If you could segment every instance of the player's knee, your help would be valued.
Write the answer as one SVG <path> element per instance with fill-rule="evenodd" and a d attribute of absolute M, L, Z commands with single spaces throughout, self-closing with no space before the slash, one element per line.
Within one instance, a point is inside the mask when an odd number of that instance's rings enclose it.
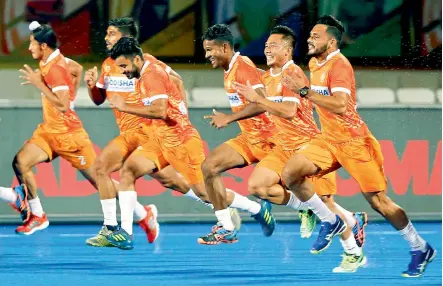
<path fill-rule="evenodd" d="M 295 155 L 285 166 L 282 172 L 282 180 L 286 186 L 290 187 L 294 185 L 298 185 L 302 183 L 305 177 L 310 176 L 316 173 L 317 169 L 314 164 L 307 159 L 307 158 L 302 155 Z"/>
<path fill-rule="evenodd" d="M 95 160 L 93 168 L 98 176 L 107 176 L 111 173 L 107 170 L 106 165 L 103 159 L 99 157 Z"/>
<path fill-rule="evenodd" d="M 130 184 L 134 183 L 135 179 L 135 171 L 136 173 L 135 166 L 129 161 L 127 161 L 122 168 L 120 172 L 120 185 L 124 186 Z"/>
<path fill-rule="evenodd" d="M 209 157 L 203 161 L 203 162 L 201 166 L 202 171 L 205 178 L 212 177 L 218 174 L 218 165 L 217 161 Z"/>
<path fill-rule="evenodd" d="M 301 184 L 303 180 L 303 176 L 300 176 L 300 172 L 298 166 L 296 166 L 286 165 L 283 170 L 282 173 L 282 180 L 286 186 L 291 187 L 291 186 Z"/>
<path fill-rule="evenodd" d="M 13 168 L 16 172 L 23 173 L 30 169 L 29 163 L 25 156 L 24 156 L 20 153 L 19 153 L 14 157 L 12 165 L 13 167 Z"/>
<path fill-rule="evenodd" d="M 251 177 L 248 181 L 248 190 L 250 193 L 251 194 L 262 199 L 266 199 L 266 189 L 262 183 L 258 180 Z"/>
<path fill-rule="evenodd" d="M 388 212 L 392 210 L 392 204 L 391 206 L 392 201 L 383 193 L 382 192 L 378 192 L 376 193 L 372 193 L 368 195 L 366 195 L 366 199 L 367 199 L 372 209 L 376 211 L 382 215 L 383 216 L 385 216 Z"/>

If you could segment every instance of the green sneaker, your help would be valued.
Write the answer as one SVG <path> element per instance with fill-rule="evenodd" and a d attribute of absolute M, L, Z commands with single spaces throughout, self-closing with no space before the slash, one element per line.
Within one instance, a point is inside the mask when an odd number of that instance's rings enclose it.
<path fill-rule="evenodd" d="M 112 244 L 107 241 L 106 236 L 112 233 L 113 232 L 106 227 L 107 226 L 102 226 L 102 227 L 97 235 L 86 240 L 86 244 L 89 246 L 100 247 L 114 247 Z"/>
<path fill-rule="evenodd" d="M 301 238 L 309 238 L 312 234 L 315 228 L 316 224 L 316 215 L 311 211 L 313 210 L 309 210 L 305 211 L 300 211 L 299 213 L 300 221 L 301 219 L 300 232 Z"/>
<path fill-rule="evenodd" d="M 363 253 L 359 256 L 354 255 L 352 254 L 348 254 L 345 252 L 342 256 L 343 258 L 341 263 L 337 268 L 336 266 L 333 270 L 334 273 L 352 273 L 356 272 L 359 267 L 363 267 L 366 264 L 367 260 L 364 254 Z"/>
<path fill-rule="evenodd" d="M 242 220 L 237 210 L 238 209 L 230 208 L 229 208 L 231 219 L 233 223 L 236 230 L 239 231 L 241 227 L 242 221 Z"/>

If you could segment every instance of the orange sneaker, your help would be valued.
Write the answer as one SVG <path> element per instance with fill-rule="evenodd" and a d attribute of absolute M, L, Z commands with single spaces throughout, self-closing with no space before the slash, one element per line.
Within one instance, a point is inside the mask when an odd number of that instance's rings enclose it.
<path fill-rule="evenodd" d="M 34 214 L 31 214 L 29 219 L 22 225 L 18 227 L 15 231 L 17 234 L 24 235 L 30 235 L 37 231 L 42 230 L 48 227 L 49 226 L 49 222 L 45 213 L 44 212 L 42 217 L 35 216 Z"/>
<path fill-rule="evenodd" d="M 147 213 L 146 217 L 138 222 L 140 226 L 145 232 L 149 243 L 153 243 L 158 238 L 160 231 L 160 227 L 157 221 L 157 217 L 158 213 L 157 209 L 155 205 L 151 204 L 151 205 L 144 206 L 144 207 L 147 212 Z"/>

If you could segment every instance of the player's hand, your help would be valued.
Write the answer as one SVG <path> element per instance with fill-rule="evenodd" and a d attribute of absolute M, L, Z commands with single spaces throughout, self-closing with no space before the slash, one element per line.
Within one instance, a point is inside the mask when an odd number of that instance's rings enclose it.
<path fill-rule="evenodd" d="M 294 92 L 299 93 L 300 89 L 306 86 L 305 80 L 304 77 L 296 72 L 288 72 L 283 75 L 282 81 L 283 85 Z"/>
<path fill-rule="evenodd" d="M 220 129 L 225 127 L 229 125 L 230 121 L 229 119 L 229 115 L 219 112 L 214 109 L 213 110 L 213 115 L 207 115 L 203 117 L 206 119 L 211 119 L 210 124 L 210 125 L 216 127 L 214 128 Z"/>
<path fill-rule="evenodd" d="M 118 110 L 119 111 L 124 111 L 125 107 L 126 107 L 126 103 L 124 98 L 123 97 L 118 95 L 111 96 L 108 100 L 111 108 L 114 108 Z"/>
<path fill-rule="evenodd" d="M 246 85 L 236 82 L 234 82 L 233 87 L 236 89 L 237 93 L 243 96 L 249 101 L 253 103 L 257 102 L 258 99 L 259 101 L 260 95 L 256 93 L 249 81 L 248 80 Z"/>
<path fill-rule="evenodd" d="M 23 80 L 22 85 L 26 85 L 31 84 L 37 87 L 38 87 L 43 84 L 42 76 L 40 71 L 39 69 L 33 70 L 27 65 L 24 65 L 24 68 L 19 70 L 22 75 L 19 78 Z"/>
<path fill-rule="evenodd" d="M 98 78 L 98 73 L 97 68 L 95 65 L 94 68 L 90 69 L 85 72 L 84 80 L 88 88 L 91 89 L 96 85 Z"/>

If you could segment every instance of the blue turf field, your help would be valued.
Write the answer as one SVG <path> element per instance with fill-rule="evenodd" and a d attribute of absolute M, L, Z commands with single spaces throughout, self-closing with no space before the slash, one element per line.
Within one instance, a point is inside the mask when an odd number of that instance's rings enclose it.
<path fill-rule="evenodd" d="M 430 264 L 423 278 L 410 279 L 399 276 L 409 262 L 408 245 L 389 225 L 370 223 L 367 228 L 367 243 L 365 249 L 368 259 L 368 266 L 353 274 L 334 274 L 331 269 L 340 263 L 341 246 L 337 238 L 327 251 L 319 255 L 310 255 L 309 250 L 314 238 L 303 240 L 298 236 L 299 224 L 279 224 L 275 234 L 269 238 L 262 237 L 260 226 L 256 224 L 244 224 L 237 244 L 213 246 L 201 246 L 196 243 L 197 236 L 207 233 L 210 229 L 210 225 L 194 224 L 162 225 L 160 237 L 155 244 L 149 245 L 139 228 L 135 227 L 136 242 L 135 249 L 131 251 L 124 251 L 113 248 L 92 248 L 85 245 L 84 240 L 96 232 L 100 226 L 85 225 L 65 226 L 54 225 L 29 237 L 15 236 L 13 226 L 0 226 L 0 238 L 2 242 L 0 249 L 0 285 L 120 285 L 206 285 L 211 284 L 240 285 L 362 285 L 442 285 L 441 234 L 441 223 L 417 223 L 416 227 L 421 233 L 438 251 L 438 257 Z"/>

